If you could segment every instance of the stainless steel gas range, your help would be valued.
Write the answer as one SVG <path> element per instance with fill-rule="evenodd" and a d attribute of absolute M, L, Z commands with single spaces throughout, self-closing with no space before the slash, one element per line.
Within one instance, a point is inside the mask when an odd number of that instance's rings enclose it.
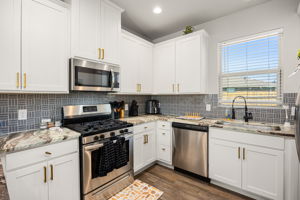
<path fill-rule="evenodd" d="M 100 199 L 106 199 L 112 196 L 133 182 L 133 125 L 129 123 L 111 119 L 111 106 L 108 104 L 102 104 L 100 105 L 94 105 L 86 106 L 82 105 L 76 106 L 67 106 L 63 107 L 63 125 L 68 128 L 81 133 L 80 142 L 80 155 L 81 191 L 81 196 L 83 200 Z"/>

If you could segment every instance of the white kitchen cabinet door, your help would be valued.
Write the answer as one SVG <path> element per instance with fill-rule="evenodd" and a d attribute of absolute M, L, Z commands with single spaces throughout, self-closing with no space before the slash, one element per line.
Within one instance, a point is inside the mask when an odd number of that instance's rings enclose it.
<path fill-rule="evenodd" d="M 138 54 L 139 55 L 135 56 L 138 60 L 139 58 L 139 64 L 138 83 L 142 86 L 140 86 L 141 91 L 139 92 L 142 93 L 151 94 L 153 90 L 153 46 L 149 44 L 141 43 L 139 45 Z"/>
<path fill-rule="evenodd" d="M 68 41 L 69 37 L 68 32 L 68 12 L 66 8 L 50 1 L 46 0 L 22 0 L 22 62 L 23 90 L 35 92 L 68 92 L 68 62 L 69 54 L 68 56 L 69 45 Z"/>
<path fill-rule="evenodd" d="M 139 48 L 138 43 L 132 38 L 124 34 L 122 34 L 121 45 L 121 63 L 120 67 L 121 69 L 121 92 L 124 93 L 137 93 L 138 76 L 139 66 L 139 61 L 137 56 Z"/>
<path fill-rule="evenodd" d="M 103 61 L 114 64 L 120 64 L 120 48 L 121 26 L 121 14 L 122 10 L 118 8 L 114 5 L 108 1 L 104 0 L 102 0 L 101 3 L 101 43 L 100 45 L 102 49 L 103 47 L 103 56 L 102 54 Z"/>
<path fill-rule="evenodd" d="M 241 188 L 242 182 L 242 161 L 241 152 L 238 151 L 242 148 L 238 143 L 229 142 L 215 139 L 211 139 L 209 145 L 209 166 L 210 178 L 235 187 Z"/>
<path fill-rule="evenodd" d="M 144 157 L 143 159 L 144 152 L 144 148 L 145 139 L 144 134 L 136 134 L 138 135 L 134 135 L 134 141 L 133 145 L 134 145 L 133 149 L 134 153 L 134 172 L 138 172 L 137 171 L 144 167 Z"/>
<path fill-rule="evenodd" d="M 47 164 L 48 163 L 45 162 L 34 165 L 7 173 L 6 176 L 7 181 L 10 200 L 48 200 L 48 185 L 45 178 L 46 178 L 46 174 L 44 170 L 47 170 Z"/>
<path fill-rule="evenodd" d="M 100 4 L 100 0 L 72 0 L 72 42 L 72 53 L 73 57 L 78 57 L 85 58 L 93 60 L 100 60 L 100 50 L 99 52 L 100 44 L 100 13 L 101 9 Z"/>
<path fill-rule="evenodd" d="M 201 57 L 200 36 L 201 35 L 197 34 L 192 36 L 178 40 L 176 43 L 176 83 L 177 81 L 176 89 L 178 93 L 188 94 L 189 93 L 201 93 L 201 82 L 200 84 L 202 78 L 207 78 L 201 76 Z"/>
<path fill-rule="evenodd" d="M 146 134 L 146 142 L 143 147 L 143 152 L 144 166 L 146 166 L 150 164 L 156 160 L 156 142 L 155 131 L 149 131 L 144 133 L 145 136 Z"/>
<path fill-rule="evenodd" d="M 283 177 L 284 171 L 284 161 L 283 152 L 281 151 L 259 147 L 249 145 L 247 146 L 243 146 L 243 151 L 245 151 L 243 158 L 242 169 L 243 173 L 242 178 L 243 176 L 242 188 L 247 191 L 269 198 L 278 200 L 283 199 L 283 193 L 284 187 L 283 185 L 284 181 Z"/>
<path fill-rule="evenodd" d="M 79 173 L 79 154 L 75 153 L 55 159 L 48 162 L 49 186 L 49 200 L 80 200 Z"/>
<path fill-rule="evenodd" d="M 174 94 L 175 92 L 175 60 L 176 62 L 175 53 L 175 42 L 170 42 L 168 43 L 160 44 L 154 47 L 154 77 L 153 81 L 154 87 L 154 93 L 157 94 Z"/>
<path fill-rule="evenodd" d="M 0 58 L 1 62 L 0 69 L 1 73 L 0 74 L 0 91 L 10 91 L 19 90 L 21 86 L 20 83 L 20 75 L 21 71 L 20 58 L 20 52 L 21 44 L 20 46 L 21 28 L 21 0 L 1 0 L 0 3 Z"/>

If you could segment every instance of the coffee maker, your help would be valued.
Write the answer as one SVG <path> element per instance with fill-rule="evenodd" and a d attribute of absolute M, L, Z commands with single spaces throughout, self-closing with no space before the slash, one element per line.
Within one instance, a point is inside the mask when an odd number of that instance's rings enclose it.
<path fill-rule="evenodd" d="M 160 108 L 160 104 L 158 100 L 148 100 L 146 103 L 146 114 L 161 114 Z"/>

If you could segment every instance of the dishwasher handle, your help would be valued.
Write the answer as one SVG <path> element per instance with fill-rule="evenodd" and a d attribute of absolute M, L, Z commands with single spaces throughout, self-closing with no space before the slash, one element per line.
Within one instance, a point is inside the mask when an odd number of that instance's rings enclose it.
<path fill-rule="evenodd" d="M 172 125 L 173 128 L 177 128 L 182 129 L 191 130 L 204 132 L 208 132 L 209 127 L 207 126 L 197 125 L 191 124 L 187 124 L 183 123 L 173 122 Z"/>

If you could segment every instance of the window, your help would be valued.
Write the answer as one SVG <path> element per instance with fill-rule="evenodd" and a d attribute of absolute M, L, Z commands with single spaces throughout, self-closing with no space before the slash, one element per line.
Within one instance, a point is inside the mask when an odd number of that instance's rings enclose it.
<path fill-rule="evenodd" d="M 219 103 L 222 105 L 231 105 L 233 99 L 237 96 L 246 96 L 247 102 L 250 106 L 265 107 L 277 106 L 282 103 L 281 80 L 280 55 L 280 44 L 282 31 L 277 31 L 259 35 L 241 40 L 237 40 L 223 43 L 219 45 L 220 57 L 220 63 L 221 67 L 219 81 Z M 242 103 L 241 101 L 237 101 L 237 104 Z"/>

